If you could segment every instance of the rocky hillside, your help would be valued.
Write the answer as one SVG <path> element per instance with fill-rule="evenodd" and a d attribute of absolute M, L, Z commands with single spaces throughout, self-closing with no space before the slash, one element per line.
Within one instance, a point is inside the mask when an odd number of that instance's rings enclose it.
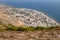
<path fill-rule="evenodd" d="M 27 31 L 23 32 L 19 31 L 20 32 L 16 31 L 10 31 L 4 32 L 0 32 L 0 40 L 60 40 L 60 27 L 57 28 L 52 30 L 47 30 L 37 31 L 33 31 L 25 32 Z"/>
<path fill-rule="evenodd" d="M 44 27 L 49 26 L 58 26 L 59 25 L 58 22 L 57 22 L 52 18 L 51 18 L 43 13 L 42 12 L 30 9 L 20 8 L 16 8 L 8 7 L 4 6 L 6 7 L 0 7 L 0 20 L 3 21 L 5 22 L 3 23 L 7 23 L 17 26 L 35 26 L 33 27 L 40 26 Z"/>
<path fill-rule="evenodd" d="M 0 40 L 60 40 L 60 27 L 58 22 L 57 22 L 52 18 L 51 18 L 43 13 L 35 10 L 22 8 L 14 8 L 3 5 L 0 4 Z M 20 27 L 15 27 L 17 26 L 22 26 Z M 49 27 L 49 26 L 53 26 L 53 27 Z M 23 27 L 26 26 L 26 28 Z M 57 27 L 54 27 L 55 25 Z M 27 27 L 30 26 L 31 26 L 31 27 Z M 49 28 L 44 28 L 47 27 Z M 2 26 L 2 24 L 3 24 L 3 25 Z M 9 25 L 6 25 L 7 24 Z M 14 26 L 13 27 L 13 25 L 14 25 Z M 33 26 L 34 27 L 32 27 L 32 26 Z M 36 26 L 37 26 L 37 27 L 36 28 Z M 40 28 L 40 26 L 41 26 L 41 27 Z"/>

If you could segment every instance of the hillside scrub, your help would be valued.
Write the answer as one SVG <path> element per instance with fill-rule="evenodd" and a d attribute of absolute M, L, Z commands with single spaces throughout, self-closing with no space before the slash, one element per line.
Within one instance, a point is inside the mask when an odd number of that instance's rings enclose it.
<path fill-rule="evenodd" d="M 22 27 L 24 26 L 18 27 L 17 27 L 11 24 L 5 25 L 7 24 L 3 25 L 5 28 L 6 29 L 2 29 L 0 26 L 0 31 L 6 31 L 4 30 L 8 31 L 6 30 L 17 31 L 30 31 L 41 30 L 51 30 L 59 27 L 47 27 L 47 28 L 39 26 L 35 27 L 31 26 Z M 2 21 L 0 21 L 0 25 L 2 25 Z"/>
<path fill-rule="evenodd" d="M 47 27 L 47 28 L 39 26 L 35 27 L 31 26 L 21 27 L 17 27 L 10 24 L 9 23 L 6 27 L 7 30 L 18 31 L 30 31 L 41 30 L 51 30 L 57 28 L 59 27 Z"/>
<path fill-rule="evenodd" d="M 0 25 L 4 24 L 2 23 L 4 22 L 0 21 Z"/>

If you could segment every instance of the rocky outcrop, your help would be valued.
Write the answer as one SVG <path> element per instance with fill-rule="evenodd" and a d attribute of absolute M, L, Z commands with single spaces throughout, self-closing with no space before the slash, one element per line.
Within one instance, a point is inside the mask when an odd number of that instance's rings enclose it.
<path fill-rule="evenodd" d="M 4 8 L 0 8 L 0 12 L 1 10 L 0 15 L 0 19 L 6 21 L 6 22 L 16 26 L 35 26 L 33 27 L 40 26 L 44 27 L 49 26 L 58 26 L 60 24 L 54 20 L 54 19 L 49 17 L 43 13 L 35 10 L 22 8 L 18 8 L 6 7 L 2 7 Z M 1 14 L 1 12 L 2 12 L 2 13 Z"/>

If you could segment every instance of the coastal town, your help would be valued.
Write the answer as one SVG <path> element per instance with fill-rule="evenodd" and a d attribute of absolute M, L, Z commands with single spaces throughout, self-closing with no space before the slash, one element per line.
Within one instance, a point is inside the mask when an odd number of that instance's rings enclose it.
<path fill-rule="evenodd" d="M 20 26 L 21 23 L 21 26 L 34 26 L 35 28 L 36 26 L 42 26 L 42 27 L 46 27 L 47 26 L 48 27 L 48 26 L 56 26 L 59 25 L 58 22 L 56 22 L 54 19 L 49 17 L 48 15 L 44 14 L 43 12 L 37 11 L 32 9 L 28 9 L 28 8 L 13 8 L 13 7 L 3 7 L 3 8 L 0 8 L 0 11 L 2 11 L 3 12 L 3 14 L 6 14 L 8 18 L 10 19 L 10 21 L 8 21 L 11 24 Z M 21 22 L 19 23 L 19 22 Z M 15 24 L 15 23 L 17 23 Z M 7 21 L 7 20 L 6 21 Z M 15 20 L 15 21 L 14 20 Z M 14 21 L 14 22 L 13 22 Z M 19 25 L 18 24 L 19 24 Z"/>
<path fill-rule="evenodd" d="M 4 5 L 0 5 L 0 40 L 60 40 L 60 28 L 59 24 L 55 19 L 50 17 L 44 13 L 36 10 L 25 8 L 19 8 L 9 7 Z M 24 28 L 25 25 L 26 28 Z M 9 25 L 6 25 L 7 24 Z M 12 25 L 11 26 L 11 24 L 12 24 Z M 14 26 L 13 27 L 13 25 L 14 25 Z M 46 27 L 48 28 L 45 28 Z"/>

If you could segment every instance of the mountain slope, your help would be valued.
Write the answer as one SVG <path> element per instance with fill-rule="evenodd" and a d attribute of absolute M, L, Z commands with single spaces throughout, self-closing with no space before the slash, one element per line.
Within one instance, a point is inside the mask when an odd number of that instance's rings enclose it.
<path fill-rule="evenodd" d="M 4 8 L 0 7 L 0 20 L 4 21 L 6 23 L 11 24 L 17 26 L 35 26 L 33 27 L 40 26 L 44 27 L 49 26 L 58 26 L 60 24 L 54 20 L 54 19 L 49 17 L 43 13 L 35 10 L 22 8 L 18 8 L 6 7 L 2 7 Z"/>
<path fill-rule="evenodd" d="M 36 31 L 27 31 L 29 32 L 25 31 L 24 32 L 18 31 L 12 31 L 0 32 L 0 40 L 60 40 L 60 27 L 56 28 L 52 30 L 50 30 L 46 31 L 48 30 L 44 30 L 40 31 L 42 30 Z"/>

